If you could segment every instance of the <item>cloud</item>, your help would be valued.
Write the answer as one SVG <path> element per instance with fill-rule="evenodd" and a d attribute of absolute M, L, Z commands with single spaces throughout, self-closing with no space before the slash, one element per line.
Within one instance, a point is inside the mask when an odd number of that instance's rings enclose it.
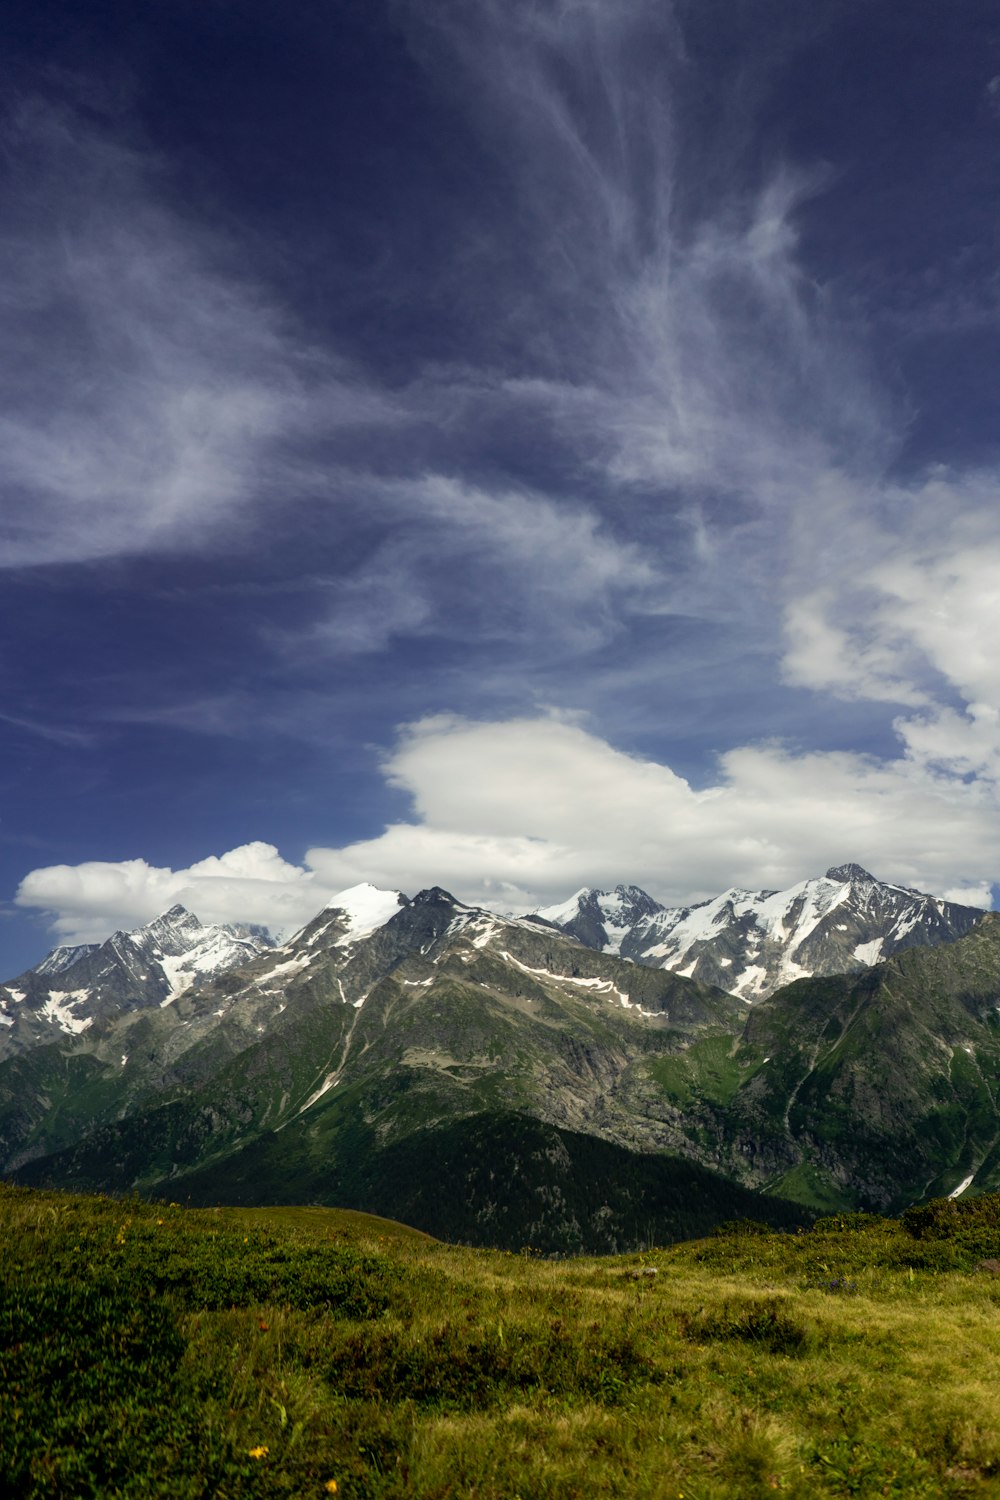
<path fill-rule="evenodd" d="M 471 258 L 479 270 L 466 281 L 462 231 L 437 273 L 460 363 L 431 363 L 407 347 L 413 378 L 383 390 L 331 348 L 316 348 L 247 269 L 245 251 L 182 211 L 168 167 L 128 132 L 125 114 L 103 131 L 82 115 L 28 101 L 15 113 L 4 144 L 16 168 L 1 247 L 0 333 L 17 376 L 0 389 L 8 502 L 0 529 L 0 562 L 17 565 L 227 545 L 266 513 L 272 527 L 288 495 L 310 500 L 316 571 L 330 587 L 294 632 L 261 621 L 262 636 L 285 653 L 309 646 L 338 655 L 383 653 L 401 639 L 460 631 L 473 643 L 548 641 L 579 659 L 625 631 L 634 615 L 674 612 L 747 621 L 767 615 L 793 577 L 802 494 L 822 495 L 830 520 L 850 505 L 841 454 L 856 466 L 880 462 L 896 431 L 859 346 L 801 266 L 796 216 L 824 178 L 777 163 L 691 207 L 680 190 L 706 165 L 678 117 L 688 74 L 681 33 L 670 5 L 592 1 L 457 5 L 401 7 L 419 58 L 496 155 L 519 207 L 507 245 Z M 339 533 L 374 530 L 366 561 L 346 563 Z"/>
<path fill-rule="evenodd" d="M 432 0 L 400 9 L 419 60 L 492 150 L 518 209 L 512 223 L 498 228 L 517 280 L 505 280 L 506 255 L 495 255 L 498 286 L 484 309 L 481 285 L 467 308 L 459 276 L 454 304 L 469 362 L 420 372 L 405 396 L 443 431 L 463 433 L 467 447 L 454 455 L 458 468 L 482 447 L 494 458 L 496 428 L 531 434 L 526 457 L 551 461 L 550 473 L 525 496 L 528 507 L 547 505 L 566 531 L 594 514 L 603 518 L 602 538 L 637 545 L 657 584 L 643 589 L 640 609 L 720 620 L 773 637 L 773 614 L 823 568 L 816 515 L 830 539 L 849 544 L 858 518 L 876 507 L 883 474 L 905 438 L 907 414 L 879 382 L 859 315 L 809 275 L 799 232 L 804 208 L 832 181 L 828 170 L 765 156 L 751 169 L 745 150 L 746 129 L 694 130 L 688 118 L 701 73 L 685 54 L 683 28 L 670 4 L 494 0 L 470 7 Z M 394 537 L 388 555 L 393 578 L 410 573 L 409 603 L 382 611 L 379 570 L 371 572 L 372 621 L 359 639 L 381 649 L 398 635 L 432 633 L 447 617 L 448 590 L 436 586 L 418 548 L 408 571 L 399 562 L 406 543 Z M 574 611 L 551 623 L 580 655 L 612 638 L 614 613 L 626 629 L 634 594 L 609 592 L 600 628 L 578 634 Z M 425 451 L 426 480 L 414 491 L 414 514 L 439 525 L 432 486 L 452 484 L 447 443 Z M 463 571 L 496 597 L 486 546 L 520 564 L 518 546 L 484 524 L 478 552 L 468 545 Z M 484 515 L 510 501 L 511 486 L 463 484 Z M 568 548 L 559 581 L 587 583 L 588 558 Z M 366 586 L 362 576 L 348 601 L 355 611 Z M 521 447 L 500 462 L 525 458 Z"/>
<path fill-rule="evenodd" d="M 784 672 L 788 682 L 845 698 L 895 703 L 907 710 L 894 721 L 907 761 L 927 775 L 982 778 L 994 790 L 1000 779 L 1000 667 L 993 646 L 1000 628 L 1000 477 L 987 473 L 933 475 L 904 491 L 886 487 L 883 511 L 905 516 L 905 524 L 893 531 L 877 513 L 855 521 L 856 535 L 866 541 L 867 563 L 860 563 L 861 548 L 850 548 L 822 587 L 794 599 L 786 606 Z"/>
<path fill-rule="evenodd" d="M 548 644 L 581 651 L 603 643 L 623 628 L 626 617 L 656 609 L 668 586 L 656 563 L 634 542 L 616 537 L 612 526 L 589 507 L 521 490 L 491 490 L 433 473 L 407 481 L 369 481 L 369 513 L 382 512 L 387 532 L 368 560 L 337 586 L 334 605 L 311 629 L 311 641 L 341 656 L 383 650 L 396 636 L 451 632 L 462 638 L 525 643 L 544 654 Z M 302 637 L 296 634 L 287 642 L 294 651 L 301 649 Z"/>
<path fill-rule="evenodd" d="M 410 16 L 423 59 L 476 123 L 514 181 L 521 209 L 522 259 L 528 282 L 521 295 L 534 320 L 517 323 L 517 369 L 506 368 L 504 389 L 546 412 L 578 456 L 623 486 L 680 485 L 700 493 L 707 486 L 784 501 L 820 472 L 879 465 L 896 449 L 901 417 L 875 379 L 856 320 L 807 275 L 800 254 L 798 211 L 830 183 L 822 167 L 796 168 L 771 155 L 757 174 L 745 165 L 746 129 L 695 132 L 685 121 L 685 107 L 704 79 L 685 54 L 682 30 L 669 4 L 491 0 L 471 8 L 432 2 Z M 749 57 L 740 80 L 743 94 L 751 94 Z M 714 183 L 710 194 L 696 191 L 701 177 Z"/>
<path fill-rule="evenodd" d="M 140 857 L 121 861 L 90 861 L 74 866 L 64 864 L 35 869 L 21 881 L 14 900 L 18 906 L 41 910 L 50 916 L 52 931 L 62 943 L 102 941 L 115 929 L 129 930 L 150 920 L 179 902 L 205 922 L 260 922 L 276 933 L 287 932 L 307 922 L 334 892 L 318 884 L 314 872 L 285 862 L 274 846 L 257 840 L 217 856 L 209 856 L 181 870 L 152 866 Z"/>
<path fill-rule="evenodd" d="M 1000 796 L 995 785 L 944 772 L 905 754 L 889 762 L 849 752 L 796 753 L 777 743 L 736 748 L 721 757 L 715 783 L 698 791 L 667 765 L 622 752 L 566 716 L 551 715 L 482 723 L 447 714 L 408 725 L 382 766 L 387 783 L 412 799 L 413 819 L 388 826 L 379 836 L 344 846 L 311 848 L 301 866 L 285 862 L 272 845 L 256 842 L 176 871 L 151 866 L 142 859 L 53 866 L 33 871 L 20 883 L 16 903 L 50 913 L 54 931 L 65 941 L 100 940 L 114 927 L 137 926 L 179 900 L 206 921 L 256 920 L 284 933 L 304 923 L 338 891 L 363 881 L 409 893 L 439 883 L 463 898 L 503 910 L 526 909 L 564 897 L 581 886 L 636 882 L 669 904 L 709 897 L 730 886 L 779 888 L 847 860 L 858 860 L 880 877 L 985 906 L 1000 863 Z"/>
<path fill-rule="evenodd" d="M 0 246 L 0 327 L 8 374 L 0 382 L 0 444 L 4 454 L 5 506 L 0 531 L 0 565 L 19 566 L 203 547 L 238 513 L 250 521 L 257 502 L 274 499 L 287 475 L 282 445 L 352 428 L 392 426 L 400 417 L 390 400 L 372 391 L 333 358 L 307 346 L 267 294 L 239 269 L 236 249 L 225 237 L 187 219 L 170 201 L 170 181 L 162 162 L 122 135 L 104 132 L 67 109 L 26 100 L 7 123 L 0 144 L 11 166 Z"/>
<path fill-rule="evenodd" d="M 58 724 L 44 722 L 23 716 L 0 712 L 0 723 L 7 725 L 28 735 L 63 747 L 84 748 L 95 746 L 99 739 L 95 732 Z"/>
<path fill-rule="evenodd" d="M 697 791 L 667 765 L 623 753 L 574 722 L 552 716 L 487 723 L 440 715 L 408 727 L 383 768 L 390 783 L 413 798 L 414 821 L 390 825 L 380 837 L 336 849 L 312 848 L 306 861 L 327 884 L 347 885 L 363 878 L 409 890 L 429 883 L 450 884 L 465 898 L 508 909 L 558 899 L 581 885 L 635 881 L 670 903 L 711 895 L 730 885 L 779 887 L 851 858 L 882 876 L 933 891 L 957 886 L 984 891 L 1000 868 L 1000 802 L 994 789 L 917 765 L 904 754 L 890 762 L 847 752 L 796 753 L 778 744 L 737 748 L 721 757 L 716 783 Z"/>

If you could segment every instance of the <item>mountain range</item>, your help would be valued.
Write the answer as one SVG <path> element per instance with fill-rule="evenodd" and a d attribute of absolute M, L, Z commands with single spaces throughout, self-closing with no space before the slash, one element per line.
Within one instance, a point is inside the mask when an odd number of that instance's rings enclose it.
<path fill-rule="evenodd" d="M 456 1239 L 557 1249 L 607 1249 L 704 1230 L 721 1217 L 747 1216 L 787 1224 L 809 1208 L 895 1208 L 930 1193 L 1000 1185 L 1000 918 L 878 882 L 853 865 L 780 893 L 733 892 L 678 914 L 633 887 L 580 893 L 564 906 L 507 918 L 463 903 L 436 887 L 410 898 L 364 885 L 344 893 L 280 948 L 258 929 L 206 927 L 177 907 L 146 928 L 82 951 L 59 950 L 0 993 L 7 1055 L 0 1055 L 0 1170 L 24 1182 L 166 1195 L 198 1202 L 326 1202 L 383 1212 Z"/>
<path fill-rule="evenodd" d="M 751 1003 L 765 997 L 781 986 L 799 978 L 859 971 L 906 948 L 936 944 L 969 932 L 982 911 L 877 880 L 856 863 L 829 868 L 823 878 L 802 881 L 786 890 L 751 892 L 734 887 L 712 900 L 681 908 L 665 908 L 637 887 L 619 885 L 613 893 L 586 888 L 562 905 L 541 909 L 537 914 L 591 946 L 641 963 L 669 969 L 726 989 Z"/>

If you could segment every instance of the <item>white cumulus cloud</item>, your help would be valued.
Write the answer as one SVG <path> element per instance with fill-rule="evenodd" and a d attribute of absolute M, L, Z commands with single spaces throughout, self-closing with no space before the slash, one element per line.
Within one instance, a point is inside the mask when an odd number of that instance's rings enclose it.
<path fill-rule="evenodd" d="M 663 763 L 624 753 L 570 719 L 552 715 L 489 723 L 441 714 L 406 727 L 383 767 L 387 780 L 412 798 L 413 818 L 387 826 L 378 836 L 339 847 L 312 847 L 301 865 L 288 863 L 271 844 L 256 842 L 177 870 L 155 867 L 140 859 L 51 866 L 28 873 L 17 891 L 16 903 L 48 912 L 61 941 L 87 941 L 146 921 L 178 900 L 206 921 L 258 921 L 286 934 L 316 913 L 336 892 L 364 881 L 411 894 L 434 883 L 491 908 L 524 910 L 565 897 L 579 886 L 634 881 L 668 904 L 709 897 L 730 886 L 778 888 L 854 859 L 881 877 L 985 907 L 1000 866 L 1000 796 L 995 785 L 923 763 L 906 753 L 891 761 L 845 751 L 797 753 L 777 743 L 735 748 L 721 757 L 714 784 L 697 789 Z"/>
<path fill-rule="evenodd" d="M 904 754 L 889 762 L 851 752 L 796 753 L 778 744 L 737 748 L 722 756 L 715 784 L 697 790 L 664 764 L 623 753 L 576 723 L 552 716 L 485 723 L 438 715 L 407 728 L 385 766 L 386 777 L 414 800 L 414 821 L 392 825 L 376 838 L 339 848 L 313 848 L 306 860 L 327 884 L 344 885 L 362 878 L 410 890 L 432 882 L 455 888 L 457 894 L 498 907 L 517 907 L 558 899 L 581 885 L 634 881 L 669 903 L 712 895 L 730 885 L 779 887 L 852 858 L 880 876 L 934 891 L 958 887 L 976 892 L 976 904 L 989 903 L 985 893 L 1000 868 L 1000 802 L 994 788 L 918 765 Z"/>
<path fill-rule="evenodd" d="M 102 941 L 115 929 L 129 930 L 148 921 L 179 902 L 205 922 L 259 922 L 277 934 L 305 924 L 333 893 L 319 886 L 312 871 L 285 862 L 274 846 L 257 840 L 217 856 L 209 856 L 181 870 L 153 866 L 141 858 L 54 865 L 33 870 L 20 883 L 14 900 L 19 906 L 39 909 L 51 915 L 53 932 L 62 943 Z"/>

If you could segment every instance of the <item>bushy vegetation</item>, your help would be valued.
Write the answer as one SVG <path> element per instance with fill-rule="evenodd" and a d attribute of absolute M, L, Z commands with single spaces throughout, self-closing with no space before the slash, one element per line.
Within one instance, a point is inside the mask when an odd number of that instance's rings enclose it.
<path fill-rule="evenodd" d="M 548 1260 L 526 1247 L 521 1254 L 446 1246 L 385 1220 L 319 1208 L 196 1210 L 0 1187 L 0 1494 L 29 1497 L 205 1497 L 338 1496 L 356 1500 L 561 1500 L 610 1495 L 649 1500 L 752 1500 L 759 1496 L 1000 1496 L 1000 1198 L 934 1203 L 892 1221 L 859 1214 L 836 1215 L 798 1233 L 736 1223 L 709 1239 L 616 1258 Z"/>

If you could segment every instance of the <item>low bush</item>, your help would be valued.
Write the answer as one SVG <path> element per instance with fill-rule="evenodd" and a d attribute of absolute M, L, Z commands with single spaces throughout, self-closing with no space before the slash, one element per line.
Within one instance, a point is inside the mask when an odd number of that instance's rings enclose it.
<path fill-rule="evenodd" d="M 247 1455 L 239 1455 L 230 1441 L 205 1429 L 198 1406 L 185 1392 L 178 1371 L 187 1344 L 166 1301 L 141 1284 L 105 1275 L 81 1284 L 16 1273 L 0 1283 L 0 1488 L 6 1496 L 119 1495 L 123 1496 L 223 1494 L 233 1484 L 240 1494 L 254 1495 L 257 1476 Z"/>
<path fill-rule="evenodd" d="M 636 1386 L 660 1382 L 662 1372 L 631 1331 L 592 1329 L 581 1339 L 579 1331 L 555 1320 L 547 1326 L 498 1323 L 492 1327 L 447 1322 L 429 1330 L 375 1327 L 347 1331 L 332 1350 L 323 1372 L 331 1387 L 343 1396 L 359 1399 L 407 1400 L 444 1409 L 474 1410 L 533 1393 L 615 1403 Z"/>
<path fill-rule="evenodd" d="M 922 1242 L 947 1241 L 965 1261 L 1000 1256 L 1000 1194 L 987 1194 L 961 1200 L 940 1199 L 906 1210 L 901 1217 L 901 1222 L 908 1235 Z"/>
<path fill-rule="evenodd" d="M 711 1309 L 701 1308 L 696 1313 L 678 1313 L 678 1324 L 683 1337 L 694 1343 L 705 1343 L 721 1340 L 734 1340 L 757 1346 L 773 1354 L 797 1355 L 805 1351 L 813 1341 L 806 1326 L 791 1315 L 784 1301 L 776 1298 L 727 1299 Z"/>

